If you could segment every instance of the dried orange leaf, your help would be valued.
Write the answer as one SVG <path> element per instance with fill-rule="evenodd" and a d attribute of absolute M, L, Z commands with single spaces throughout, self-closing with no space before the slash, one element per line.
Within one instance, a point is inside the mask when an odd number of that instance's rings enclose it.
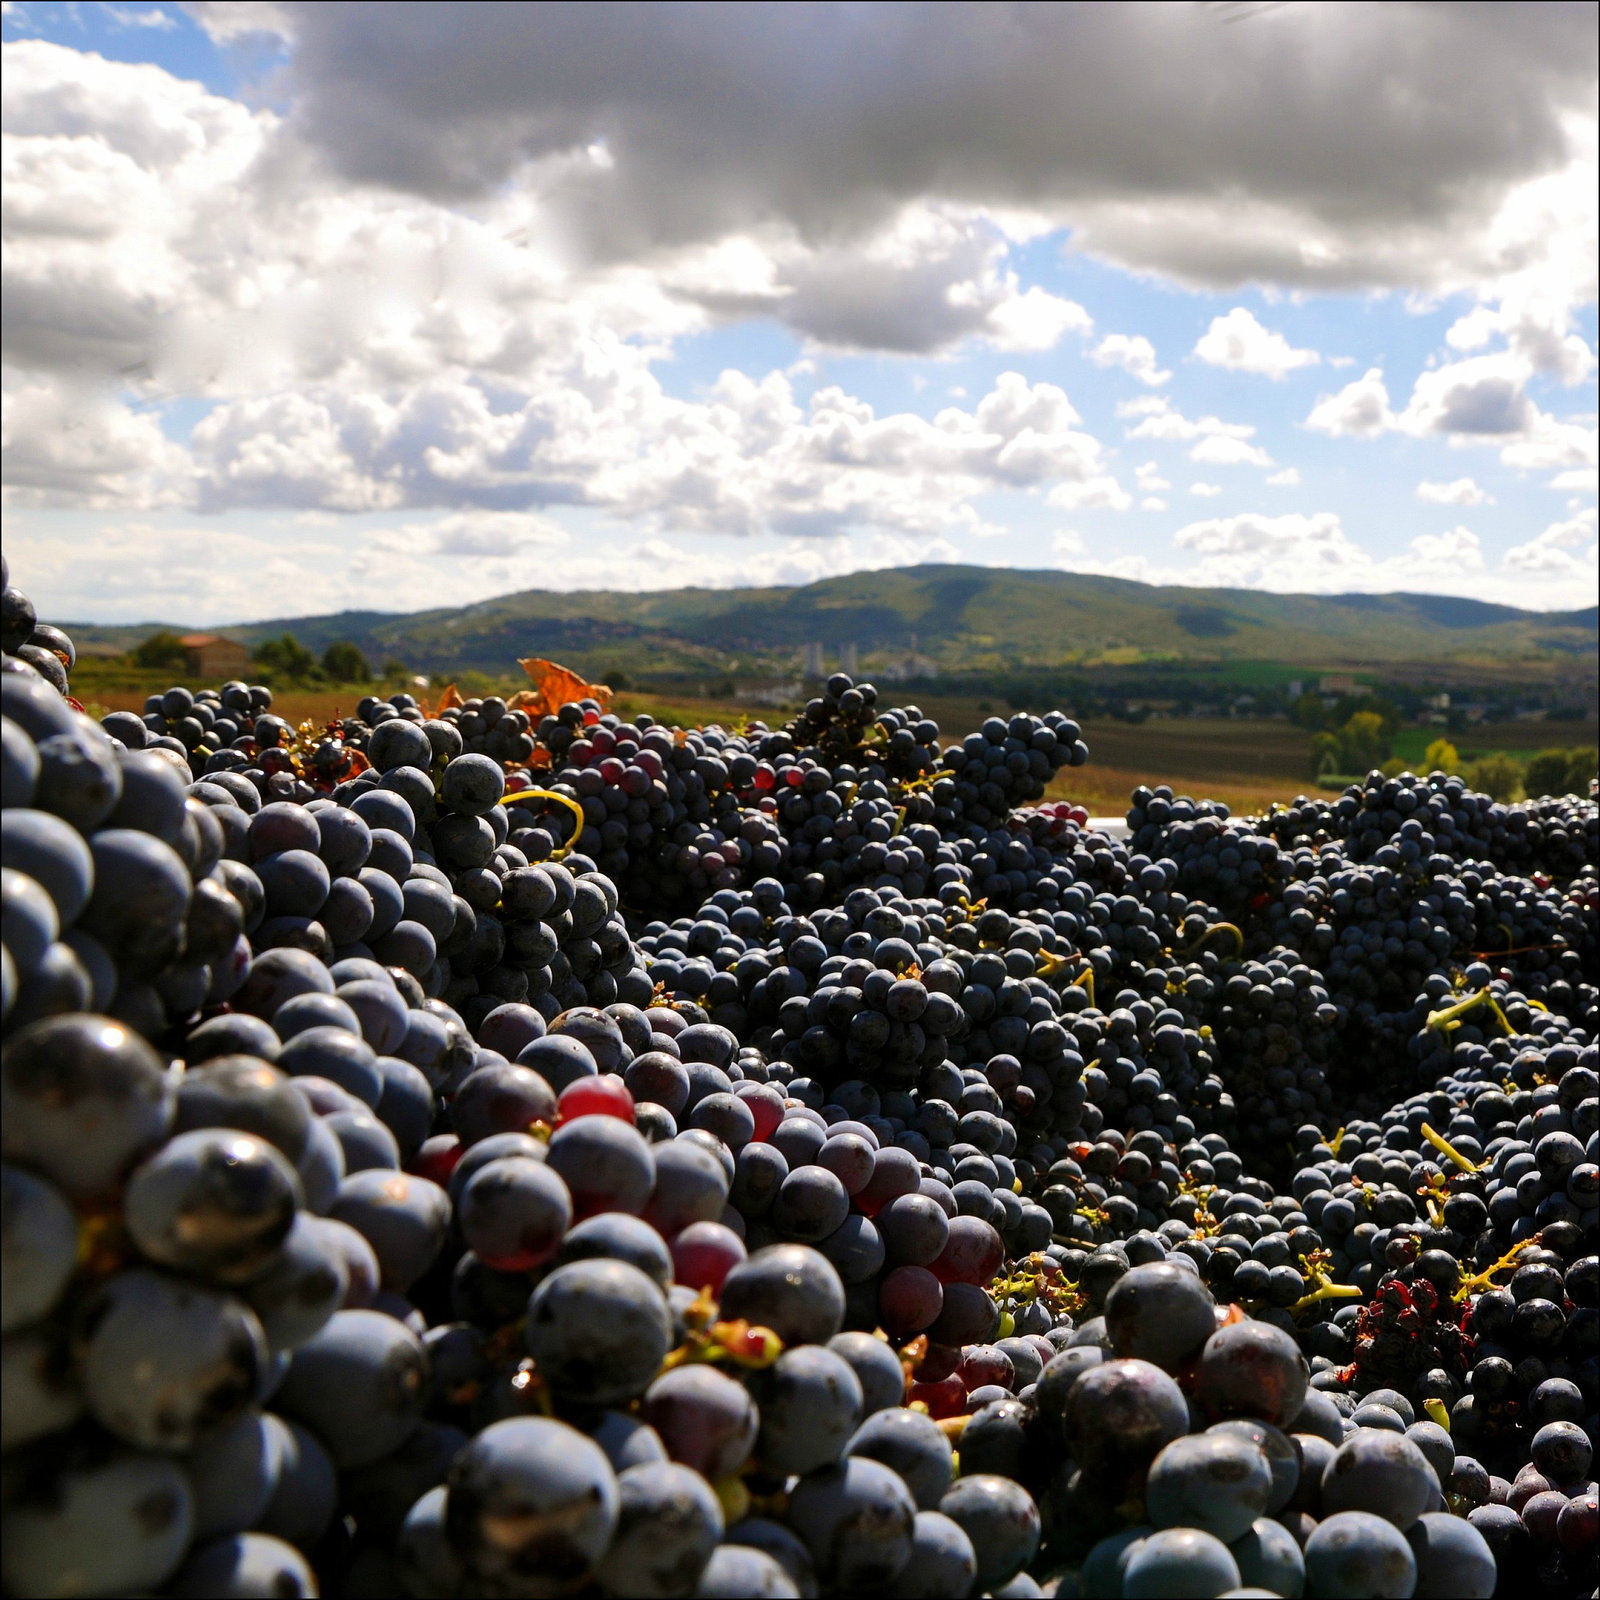
<path fill-rule="evenodd" d="M 515 706 L 537 716 L 554 715 L 563 704 L 578 702 L 586 698 L 594 699 L 604 706 L 609 704 L 613 693 L 608 686 L 588 683 L 580 675 L 554 662 L 541 658 L 519 659 L 519 664 L 531 680 L 532 690 L 520 692 L 514 699 Z"/>

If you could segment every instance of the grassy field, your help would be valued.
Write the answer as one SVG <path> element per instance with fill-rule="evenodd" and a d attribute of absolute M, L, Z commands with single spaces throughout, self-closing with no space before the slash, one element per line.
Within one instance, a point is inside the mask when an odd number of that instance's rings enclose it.
<path fill-rule="evenodd" d="M 1439 738 L 1447 739 L 1455 748 L 1463 761 L 1476 760 L 1492 754 L 1508 754 L 1520 760 L 1540 750 L 1594 745 L 1599 742 L 1594 721 L 1534 721 L 1486 722 L 1472 725 L 1458 734 L 1451 734 L 1436 726 L 1404 728 L 1394 738 L 1394 754 L 1407 762 L 1421 762 L 1427 747 Z"/>

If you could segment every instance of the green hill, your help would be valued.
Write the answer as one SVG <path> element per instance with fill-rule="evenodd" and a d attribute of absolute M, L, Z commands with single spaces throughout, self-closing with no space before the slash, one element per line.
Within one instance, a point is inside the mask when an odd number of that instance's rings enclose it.
<path fill-rule="evenodd" d="M 1474 600 L 1411 594 L 1320 596 L 1158 586 L 1065 572 L 931 565 L 855 574 L 796 588 L 564 593 L 530 590 L 463 607 L 398 615 L 364 612 L 289 618 L 225 630 L 250 644 L 287 630 L 318 651 L 337 639 L 350 639 L 375 661 L 395 657 L 424 672 L 506 671 L 518 655 L 547 655 L 584 670 L 656 677 L 795 675 L 807 642 L 818 641 L 831 668 L 842 646 L 855 644 L 862 670 L 892 665 L 914 650 L 940 677 L 1106 669 L 1276 665 L 1286 669 L 1343 671 L 1431 665 L 1449 677 L 1487 668 L 1521 677 L 1593 677 L 1598 608 L 1542 614 Z M 85 645 L 124 649 L 151 630 L 147 627 L 73 627 Z"/>

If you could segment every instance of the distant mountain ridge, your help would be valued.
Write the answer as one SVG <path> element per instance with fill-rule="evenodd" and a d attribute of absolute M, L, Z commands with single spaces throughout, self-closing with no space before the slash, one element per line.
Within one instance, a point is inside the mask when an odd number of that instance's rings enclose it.
<path fill-rule="evenodd" d="M 1280 595 L 1251 590 L 1186 588 L 1057 571 L 932 564 L 858 573 L 797 587 L 714 590 L 691 588 L 650 592 L 529 590 L 458 607 L 403 614 L 351 611 L 216 628 L 250 644 L 287 631 L 318 652 L 337 640 L 351 640 L 376 662 L 397 657 L 420 672 L 505 671 L 526 654 L 551 656 L 587 670 L 655 674 L 794 674 L 806 644 L 819 643 L 830 668 L 842 649 L 854 645 L 863 667 L 915 654 L 943 673 L 1079 668 L 1164 660 L 1180 662 L 1267 661 L 1325 669 L 1373 668 L 1397 662 L 1567 659 L 1595 653 L 1600 606 L 1547 614 L 1476 599 L 1420 594 Z M 126 650 L 160 624 L 127 626 L 71 625 L 70 632 L 85 645 Z"/>

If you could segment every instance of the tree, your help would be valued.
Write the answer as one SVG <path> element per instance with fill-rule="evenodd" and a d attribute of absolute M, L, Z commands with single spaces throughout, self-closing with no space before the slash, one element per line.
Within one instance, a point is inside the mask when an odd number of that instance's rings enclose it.
<path fill-rule="evenodd" d="M 1349 717 L 1339 732 L 1341 754 L 1347 772 L 1358 773 L 1368 771 L 1380 766 L 1389 754 L 1389 736 L 1382 716 L 1376 712 L 1358 711 Z"/>
<path fill-rule="evenodd" d="M 252 658 L 257 665 L 288 679 L 294 680 L 308 678 L 317 672 L 316 657 L 290 633 L 286 632 L 278 638 L 265 640 L 254 650 Z"/>
<path fill-rule="evenodd" d="M 1507 802 L 1517 799 L 1523 792 L 1523 768 L 1511 757 L 1503 753 L 1493 753 L 1470 765 L 1466 777 L 1472 787 L 1491 796 L 1495 800 Z"/>
<path fill-rule="evenodd" d="M 1595 780 L 1600 764 L 1600 750 L 1595 747 L 1575 747 L 1568 752 L 1568 768 L 1565 786 L 1566 792 L 1587 797 L 1590 783 Z"/>
<path fill-rule="evenodd" d="M 1552 795 L 1567 792 L 1570 751 L 1558 748 L 1551 748 L 1539 752 L 1528 760 L 1524 775 L 1524 785 L 1528 795 Z"/>
<path fill-rule="evenodd" d="M 1326 777 L 1339 772 L 1341 759 L 1340 742 L 1337 735 L 1326 732 L 1318 732 L 1313 735 L 1311 742 L 1311 765 L 1313 776 L 1320 781 Z"/>
<path fill-rule="evenodd" d="M 1460 758 L 1457 748 L 1447 739 L 1441 738 L 1435 740 L 1428 745 L 1424 755 L 1424 767 L 1426 771 L 1442 771 L 1448 774 L 1457 773 L 1460 768 Z"/>
<path fill-rule="evenodd" d="M 160 630 L 144 639 L 132 652 L 133 661 L 142 668 L 154 669 L 183 668 L 187 665 L 187 653 L 178 635 L 170 630 Z"/>
<path fill-rule="evenodd" d="M 411 675 L 409 667 L 403 662 L 395 658 L 387 659 L 382 668 L 382 677 L 387 682 L 402 684 L 408 681 Z"/>
<path fill-rule="evenodd" d="M 1292 703 L 1290 710 L 1291 719 L 1299 726 L 1315 731 L 1326 727 L 1326 710 L 1321 696 L 1313 692 L 1305 692 Z"/>
<path fill-rule="evenodd" d="M 361 651 L 351 642 L 341 641 L 331 644 L 325 651 L 322 658 L 322 669 L 331 681 L 342 683 L 365 683 L 373 676 L 369 665 Z"/>

